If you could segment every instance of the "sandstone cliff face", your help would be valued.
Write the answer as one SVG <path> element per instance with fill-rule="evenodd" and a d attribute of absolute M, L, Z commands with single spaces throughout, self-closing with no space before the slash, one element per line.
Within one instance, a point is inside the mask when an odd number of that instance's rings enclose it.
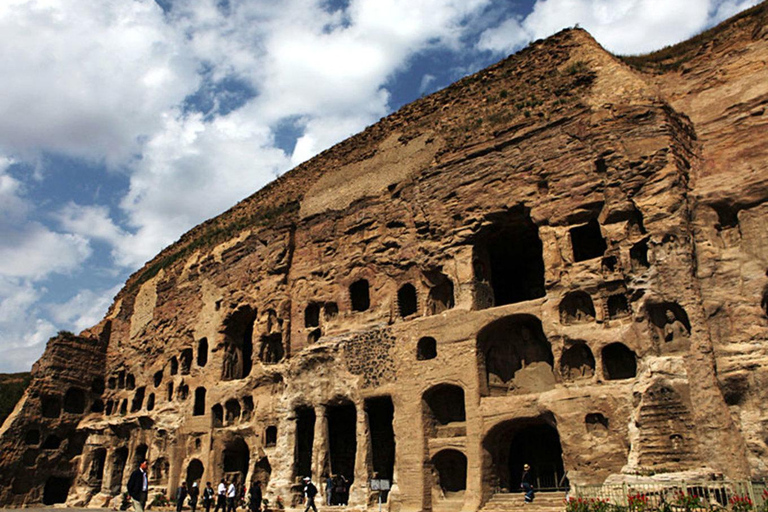
<path fill-rule="evenodd" d="M 376 476 L 393 481 L 386 503 L 393 510 L 478 510 L 497 491 L 517 488 L 523 462 L 533 464 L 541 487 L 557 488 L 566 473 L 571 482 L 596 483 L 629 475 L 693 470 L 739 478 L 766 476 L 765 358 L 768 251 L 766 140 L 768 76 L 764 63 L 768 50 L 764 4 L 722 29 L 721 39 L 704 47 L 682 67 L 662 74 L 634 69 L 604 51 L 583 30 L 564 31 L 446 89 L 414 103 L 297 168 L 221 216 L 195 228 L 130 279 L 101 324 L 71 340 L 53 340 L 36 369 L 32 387 L 3 428 L 0 502 L 18 505 L 67 497 L 69 504 L 102 505 L 119 492 L 140 458 L 149 457 L 152 492 L 166 492 L 183 480 L 215 481 L 224 476 L 262 482 L 268 499 L 295 502 L 300 475 L 342 474 L 352 481 L 349 504 L 364 507 L 376 501 L 368 480 Z M 69 388 L 81 390 L 84 412 L 41 419 L 42 396 L 65 400 Z M 54 456 L 27 438 L 34 429 L 70 441 Z M 42 471 L 19 475 L 24 464 Z M 77 349 L 88 355 L 56 356 Z"/>

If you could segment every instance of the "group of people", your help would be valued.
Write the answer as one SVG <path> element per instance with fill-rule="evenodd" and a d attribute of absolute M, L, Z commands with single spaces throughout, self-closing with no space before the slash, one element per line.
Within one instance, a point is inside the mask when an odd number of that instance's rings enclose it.
<path fill-rule="evenodd" d="M 325 482 L 325 494 L 326 506 L 339 505 L 344 506 L 348 504 L 350 482 L 344 475 L 327 475 Z M 302 479 L 303 485 L 303 495 L 305 502 L 305 512 L 308 512 L 311 508 L 314 512 L 318 512 L 315 502 L 318 490 L 309 476 Z"/>
<path fill-rule="evenodd" d="M 206 512 L 210 512 L 210 508 L 215 499 L 215 503 L 214 512 L 218 512 L 220 509 L 224 512 L 235 512 L 238 506 L 243 508 L 252 512 L 257 512 L 261 510 L 263 496 L 260 481 L 256 480 L 248 491 L 244 485 L 237 486 L 235 481 L 229 482 L 226 478 L 222 478 L 215 492 L 215 494 L 210 482 L 206 482 L 206 488 L 203 494 L 203 504 Z M 196 512 L 193 507 L 192 512 Z"/>
<path fill-rule="evenodd" d="M 198 482 L 193 482 L 189 488 L 186 482 L 182 482 L 176 492 L 176 512 L 181 512 L 185 502 L 188 498 L 191 512 L 196 512 L 199 498 L 202 498 L 202 505 L 206 512 L 210 512 L 211 507 L 215 502 L 214 512 L 235 512 L 238 506 L 252 512 L 260 512 L 262 503 L 261 481 L 255 481 L 247 493 L 245 485 L 238 486 L 234 480 L 230 482 L 226 478 L 222 478 L 216 490 L 212 488 L 211 482 L 207 482 L 201 496 Z M 137 470 L 132 473 L 127 484 L 127 491 L 130 498 L 135 512 L 144 512 L 148 490 L 147 461 L 143 461 Z"/>
<path fill-rule="evenodd" d="M 325 485 L 326 503 L 328 506 L 335 505 L 339 505 L 344 506 L 348 504 L 350 483 L 348 479 L 343 475 L 326 475 Z"/>

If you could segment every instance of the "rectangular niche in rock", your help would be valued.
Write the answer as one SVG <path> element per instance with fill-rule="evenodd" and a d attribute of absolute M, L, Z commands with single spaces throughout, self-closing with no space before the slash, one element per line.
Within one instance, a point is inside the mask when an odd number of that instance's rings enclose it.
<path fill-rule="evenodd" d="M 257 312 L 249 306 L 241 306 L 224 321 L 224 348 L 222 372 L 222 380 L 229 380 L 241 379 L 249 375 L 252 364 L 253 342 L 253 330 Z"/>
<path fill-rule="evenodd" d="M 489 285 L 493 294 L 492 306 L 516 303 L 543 297 L 545 293 L 543 249 L 537 226 L 531 219 L 529 210 L 523 207 L 517 207 L 506 212 L 489 216 L 490 223 L 478 234 L 474 249 L 473 266 L 475 274 L 475 280 L 478 286 Z"/>
<path fill-rule="evenodd" d="M 601 232 L 599 223 L 594 218 L 584 225 L 575 227 L 570 229 L 570 233 L 573 252 L 574 261 L 577 262 L 601 257 L 606 252 L 607 246 Z"/>

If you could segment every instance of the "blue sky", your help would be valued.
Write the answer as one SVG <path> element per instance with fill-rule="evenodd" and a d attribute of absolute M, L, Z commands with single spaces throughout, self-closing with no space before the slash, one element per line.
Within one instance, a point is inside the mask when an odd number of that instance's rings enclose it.
<path fill-rule="evenodd" d="M 680 41 L 754 4 L 755 0 L 273 0 L 3 0 L 0 4 L 0 212 L 0 372 L 27 371 L 43 351 L 47 339 L 59 330 L 80 331 L 98 322 L 126 278 L 160 250 L 196 224 L 218 214 L 288 170 L 420 96 L 435 91 L 524 47 L 528 42 L 577 24 L 589 30 L 607 49 L 624 54 L 641 53 Z"/>

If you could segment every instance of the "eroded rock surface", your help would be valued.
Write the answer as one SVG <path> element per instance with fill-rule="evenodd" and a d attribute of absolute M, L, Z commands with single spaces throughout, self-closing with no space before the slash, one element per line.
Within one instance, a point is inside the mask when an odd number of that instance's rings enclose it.
<path fill-rule="evenodd" d="M 582 30 L 567 30 L 405 108 L 305 163 L 220 216 L 196 227 L 130 278 L 102 323 L 79 336 L 54 339 L 36 367 L 31 387 L 3 428 L 0 443 L 0 502 L 11 505 L 58 501 L 100 507 L 117 494 L 140 459 L 149 457 L 151 494 L 172 490 L 182 480 L 216 481 L 224 476 L 263 483 L 267 499 L 298 504 L 299 476 L 343 475 L 351 481 L 350 506 L 373 506 L 378 495 L 368 485 L 373 476 L 393 480 L 387 503 L 391 510 L 478 510 L 499 490 L 517 489 L 523 462 L 533 465 L 541 487 L 556 487 L 566 474 L 573 483 L 598 483 L 637 474 L 720 473 L 732 478 L 767 477 L 768 414 L 765 410 L 768 312 L 768 131 L 768 34 L 765 3 L 715 29 L 706 40 L 680 48 L 675 65 L 628 64 L 610 55 Z"/>

